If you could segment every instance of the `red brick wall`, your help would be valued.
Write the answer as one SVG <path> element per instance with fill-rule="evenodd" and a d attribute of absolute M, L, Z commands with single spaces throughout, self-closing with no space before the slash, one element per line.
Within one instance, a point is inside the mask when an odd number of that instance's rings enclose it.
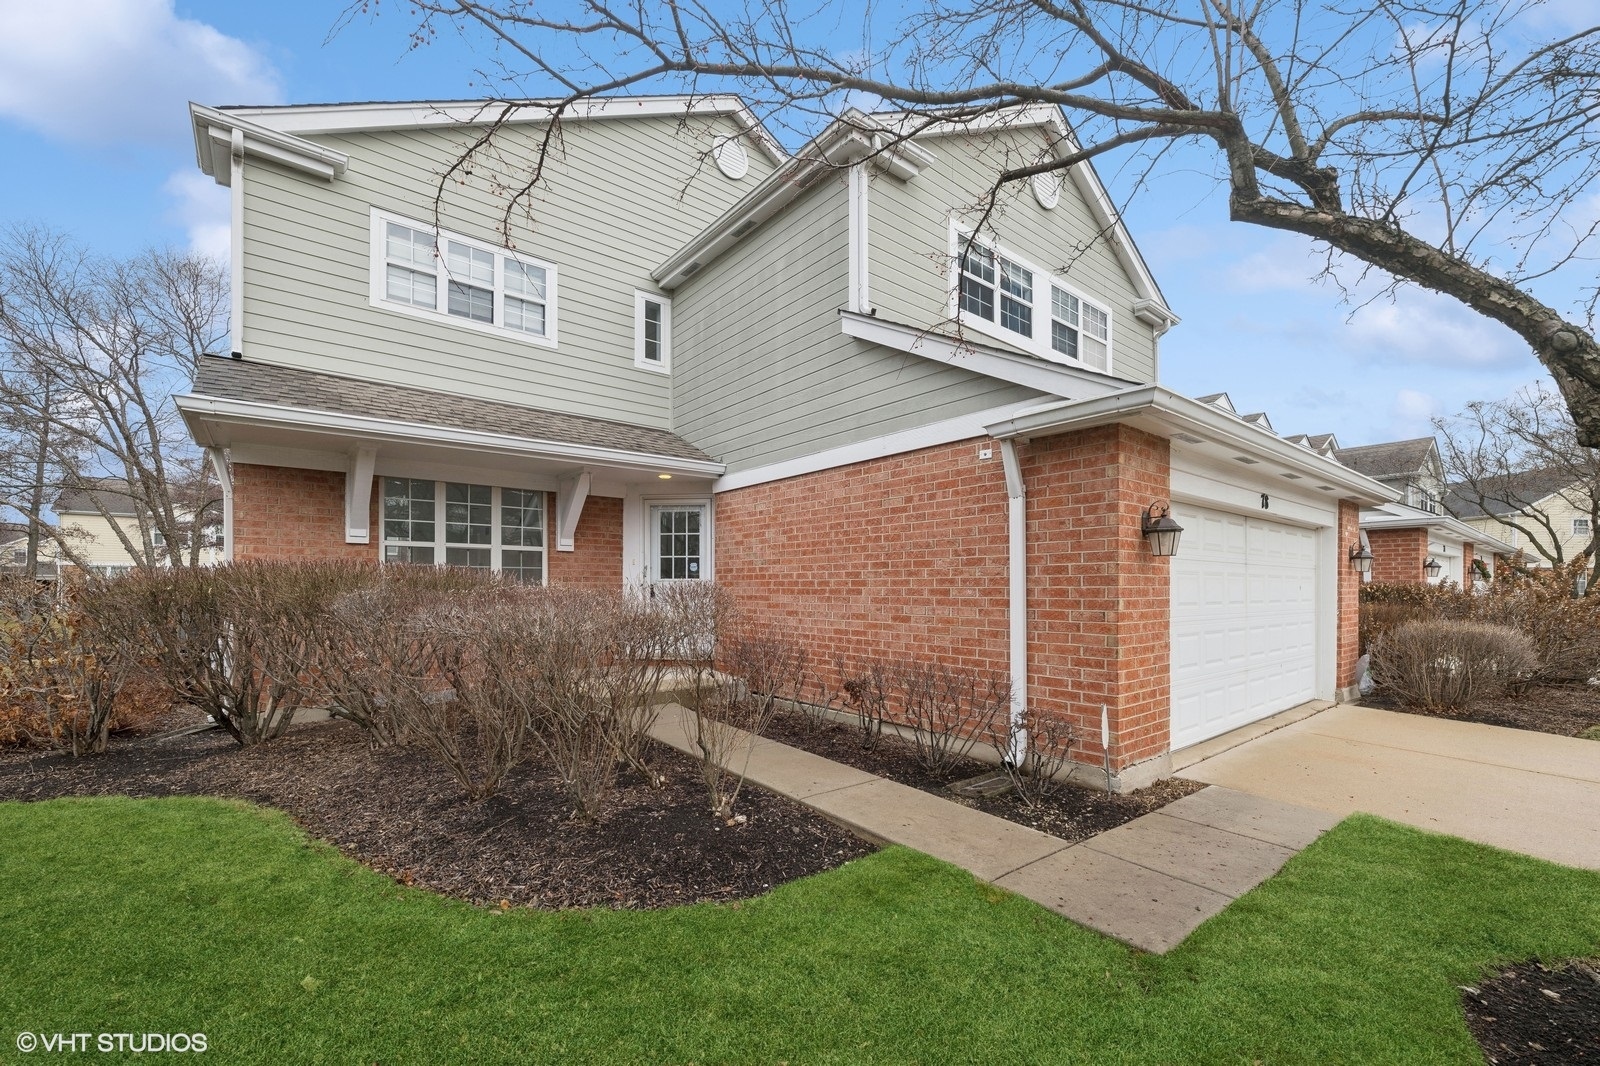
<path fill-rule="evenodd" d="M 375 478 L 370 512 L 373 544 L 347 544 L 344 540 L 344 473 L 234 463 L 234 558 L 239 559 L 340 559 L 369 562 L 379 558 L 381 479 Z M 552 534 L 547 569 L 551 582 L 620 588 L 622 584 L 622 499 L 590 496 L 576 529 L 574 552 L 554 552 Z M 555 508 L 552 498 L 547 507 L 547 520 L 553 526 Z"/>
<path fill-rule="evenodd" d="M 233 464 L 233 557 L 237 559 L 339 559 L 369 563 L 378 560 L 377 539 L 381 532 L 379 523 L 378 482 L 375 478 L 370 516 L 373 544 L 346 544 L 344 538 L 344 473 L 242 464 Z"/>
<path fill-rule="evenodd" d="M 919 658 L 1005 675 L 1007 671 L 1007 501 L 998 445 L 971 440 L 720 494 L 716 497 L 717 579 L 743 602 L 805 643 L 817 664 L 855 669 L 871 658 Z M 1149 501 L 1168 492 L 1168 448 L 1164 441 L 1125 427 L 1107 427 L 1045 440 L 1019 449 L 1028 490 L 1030 703 L 1074 722 L 1081 740 L 1075 757 L 1098 763 L 1100 704 L 1107 704 L 1118 736 L 1113 762 L 1120 767 L 1166 750 L 1169 733 L 1169 598 L 1166 560 L 1152 559 L 1139 531 L 1139 513 Z M 994 454 L 987 462 L 977 457 L 985 443 Z"/>
<path fill-rule="evenodd" d="M 1100 705 L 1106 704 L 1113 732 L 1113 765 L 1119 768 L 1166 751 L 1170 743 L 1170 559 L 1152 557 L 1140 529 L 1142 511 L 1153 500 L 1168 497 L 1170 452 L 1166 441 L 1125 426 L 1109 426 L 1039 440 L 1020 450 L 1028 497 L 1030 644 L 1030 703 L 1065 714 L 1078 730 L 1080 758 L 1100 762 Z"/>
<path fill-rule="evenodd" d="M 586 501 L 575 532 L 573 552 L 554 551 L 554 526 L 556 511 L 553 493 L 546 508 L 550 529 L 548 563 L 548 577 L 551 584 L 567 584 L 618 589 L 623 586 L 623 500 L 619 498 L 590 496 Z"/>
<path fill-rule="evenodd" d="M 1470 542 L 1463 542 L 1462 587 L 1469 590 L 1472 588 L 1474 577 L 1473 569 L 1474 553 L 1474 545 Z"/>
<path fill-rule="evenodd" d="M 1400 530 L 1376 530 L 1367 532 L 1373 558 L 1372 581 L 1382 583 L 1422 583 L 1426 580 L 1423 568 L 1428 556 L 1428 537 L 1426 529 L 1404 529 Z"/>
<path fill-rule="evenodd" d="M 1356 684 L 1355 665 L 1360 653 L 1359 642 L 1359 595 L 1362 578 L 1350 563 L 1349 555 L 1360 544 L 1359 505 L 1350 501 L 1339 501 L 1337 530 L 1338 542 L 1335 558 L 1338 576 L 1337 583 L 1336 688 L 1346 688 Z M 1376 546 L 1372 550 L 1375 556 L 1374 567 L 1376 571 Z"/>

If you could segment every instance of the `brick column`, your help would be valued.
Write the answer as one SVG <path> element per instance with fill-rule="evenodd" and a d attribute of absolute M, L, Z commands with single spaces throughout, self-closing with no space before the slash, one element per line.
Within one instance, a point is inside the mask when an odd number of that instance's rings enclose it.
<path fill-rule="evenodd" d="M 1373 581 L 1383 583 L 1425 583 L 1426 577 L 1423 567 L 1428 557 L 1428 531 L 1423 529 L 1369 530 L 1368 538 L 1374 558 L 1373 569 Z"/>
<path fill-rule="evenodd" d="M 1336 689 L 1346 689 L 1356 684 L 1355 667 L 1359 654 L 1359 599 L 1361 576 L 1349 562 L 1350 553 L 1359 543 L 1359 505 L 1352 501 L 1339 501 L 1337 530 L 1338 540 L 1334 564 L 1337 568 Z M 1372 548 L 1375 558 L 1374 571 L 1376 567 L 1377 548 Z"/>

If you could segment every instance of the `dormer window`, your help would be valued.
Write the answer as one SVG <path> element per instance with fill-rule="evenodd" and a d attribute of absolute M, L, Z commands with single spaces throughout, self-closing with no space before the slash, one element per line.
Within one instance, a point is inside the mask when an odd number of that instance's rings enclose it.
<path fill-rule="evenodd" d="M 373 209 L 372 305 L 387 310 L 447 321 L 454 325 L 513 336 L 537 344 L 553 345 L 556 340 L 554 307 L 556 267 L 511 250 Z"/>
<path fill-rule="evenodd" d="M 960 269 L 956 292 L 956 310 L 962 323 L 1049 360 L 1108 373 L 1111 367 L 1111 312 L 1066 285 L 1064 281 L 1004 251 L 974 242 L 958 231 L 953 235 L 960 252 Z"/>

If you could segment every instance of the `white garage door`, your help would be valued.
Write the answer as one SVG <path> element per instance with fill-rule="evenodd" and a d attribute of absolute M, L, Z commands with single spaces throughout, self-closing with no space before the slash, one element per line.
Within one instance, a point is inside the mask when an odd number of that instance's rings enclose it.
<path fill-rule="evenodd" d="M 1176 504 L 1172 512 L 1184 530 L 1172 570 L 1172 747 L 1176 749 L 1212 737 L 1315 697 L 1315 646 L 1316 532 L 1280 523 Z"/>

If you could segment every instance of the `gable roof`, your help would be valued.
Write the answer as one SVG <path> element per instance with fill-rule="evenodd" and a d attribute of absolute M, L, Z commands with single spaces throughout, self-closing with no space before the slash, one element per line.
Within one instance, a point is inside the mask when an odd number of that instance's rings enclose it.
<path fill-rule="evenodd" d="M 263 157 L 328 181 L 345 171 L 349 157 L 313 140 L 309 136 L 416 128 L 501 124 L 534 124 L 548 122 L 559 109 L 562 122 L 699 115 L 731 116 L 775 163 L 782 163 L 789 155 L 742 100 L 730 94 L 611 96 L 568 102 L 552 99 L 506 100 L 388 101 L 302 105 L 211 107 L 191 102 L 190 109 L 197 163 L 202 171 L 224 186 L 231 184 L 230 158 L 235 145 L 246 154 Z"/>
<path fill-rule="evenodd" d="M 1430 456 L 1437 456 L 1437 444 L 1433 436 L 1423 438 L 1336 449 L 1335 456 L 1343 464 L 1369 476 L 1380 479 L 1416 473 L 1426 466 Z"/>
<path fill-rule="evenodd" d="M 1481 484 L 1483 499 L 1481 504 L 1477 493 L 1464 483 L 1456 483 L 1447 487 L 1443 505 L 1448 512 L 1462 519 L 1467 519 L 1507 515 L 1537 503 L 1572 486 L 1576 482 L 1569 472 L 1557 469 L 1537 469 L 1482 479 Z"/>
<path fill-rule="evenodd" d="M 138 511 L 127 481 L 120 478 L 104 478 L 80 487 L 63 490 L 53 505 L 56 514 L 98 514 L 105 513 L 115 516 L 135 516 Z"/>
<path fill-rule="evenodd" d="M 192 395 L 181 399 L 180 408 L 192 407 L 194 398 L 210 397 L 305 411 L 328 412 L 393 422 L 467 430 L 523 439 L 623 451 L 700 462 L 714 462 L 707 454 L 669 431 L 426 389 L 375 382 L 245 360 L 207 355 L 198 361 Z"/>

